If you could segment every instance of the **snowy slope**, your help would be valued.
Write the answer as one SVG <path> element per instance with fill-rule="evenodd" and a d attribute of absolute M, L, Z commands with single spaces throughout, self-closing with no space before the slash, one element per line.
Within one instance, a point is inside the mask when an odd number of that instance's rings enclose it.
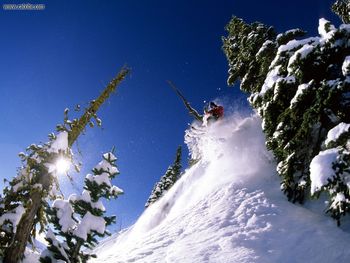
<path fill-rule="evenodd" d="M 275 172 L 276 165 L 265 148 L 260 120 L 255 116 L 245 119 L 233 118 L 214 124 L 200 137 L 187 138 L 193 153 L 202 155 L 202 160 L 188 170 L 166 195 L 161 200 L 149 207 L 132 227 L 121 234 L 113 236 L 101 243 L 94 251 L 99 257 L 91 262 L 250 262 L 348 262 L 350 257 L 350 235 L 337 227 L 333 221 L 321 213 L 315 213 L 287 202 L 279 189 L 279 180 Z"/>

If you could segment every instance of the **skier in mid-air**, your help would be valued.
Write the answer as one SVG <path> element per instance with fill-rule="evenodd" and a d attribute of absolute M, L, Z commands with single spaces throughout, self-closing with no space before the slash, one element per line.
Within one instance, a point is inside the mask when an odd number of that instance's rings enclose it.
<path fill-rule="evenodd" d="M 210 102 L 209 106 L 209 110 L 204 113 L 211 115 L 209 116 L 215 120 L 217 120 L 223 117 L 224 113 L 224 109 L 223 106 L 215 104 L 214 102 Z"/>
<path fill-rule="evenodd" d="M 224 110 L 223 106 L 217 104 L 213 102 L 210 102 L 209 107 L 204 110 L 203 122 L 203 126 L 207 126 L 209 122 L 217 121 L 217 120 L 221 119 L 224 115 Z"/>

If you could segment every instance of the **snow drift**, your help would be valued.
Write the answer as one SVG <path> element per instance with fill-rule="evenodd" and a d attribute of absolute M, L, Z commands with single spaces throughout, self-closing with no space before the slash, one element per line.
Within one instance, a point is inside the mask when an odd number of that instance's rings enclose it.
<path fill-rule="evenodd" d="M 98 257 L 94 262 L 241 262 L 347 262 L 350 256 L 348 245 L 350 241 L 350 235 L 337 227 L 334 221 L 325 216 L 287 202 L 280 190 L 279 179 L 275 172 L 276 166 L 271 155 L 264 147 L 265 138 L 261 130 L 261 121 L 257 116 L 246 118 L 231 118 L 215 123 L 205 130 L 197 129 L 187 132 L 186 141 L 193 156 L 201 159 L 195 165 L 188 169 L 176 184 L 157 202 L 149 207 L 132 227 L 120 234 L 116 234 L 100 244 L 94 251 Z"/>

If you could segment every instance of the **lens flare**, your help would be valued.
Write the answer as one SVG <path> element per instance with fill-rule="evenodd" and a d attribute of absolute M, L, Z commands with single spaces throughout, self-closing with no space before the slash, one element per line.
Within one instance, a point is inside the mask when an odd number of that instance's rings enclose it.
<path fill-rule="evenodd" d="M 71 165 L 70 161 L 62 157 L 57 160 L 55 166 L 56 164 L 56 170 L 58 174 L 63 174 L 67 173 L 70 168 L 70 164 Z"/>

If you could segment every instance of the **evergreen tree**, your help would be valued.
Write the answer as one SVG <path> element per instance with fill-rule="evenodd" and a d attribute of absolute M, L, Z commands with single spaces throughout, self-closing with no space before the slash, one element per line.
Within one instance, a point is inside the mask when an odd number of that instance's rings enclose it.
<path fill-rule="evenodd" d="M 52 134 L 49 137 L 49 142 L 43 145 L 36 145 L 32 144 L 27 150 L 27 154 L 21 153 L 19 154 L 24 165 L 18 171 L 17 176 L 10 181 L 8 186 L 3 190 L 4 196 L 1 207 L 0 214 L 0 224 L 3 237 L 0 242 L 1 246 L 1 252 L 5 257 L 5 262 L 12 262 L 12 258 L 7 261 L 8 252 L 12 247 L 16 246 L 18 255 L 23 247 L 24 250 L 27 242 L 32 242 L 36 232 L 36 226 L 39 222 L 42 231 L 46 221 L 44 210 L 48 196 L 55 196 L 57 188 L 56 169 L 55 162 L 60 159 L 64 158 L 68 160 L 72 158 L 72 154 L 68 145 L 68 132 L 62 131 L 56 135 Z M 27 233 L 29 238 L 25 240 L 24 244 L 18 244 L 16 238 L 19 234 L 24 235 L 23 232 Z M 24 219 L 27 225 L 21 223 Z M 33 227 L 28 223 L 33 222 Z M 45 173 L 45 177 L 41 176 Z"/>
<path fill-rule="evenodd" d="M 228 36 L 223 38 L 223 49 L 227 57 L 229 65 L 229 71 L 228 84 L 233 85 L 235 81 L 239 79 L 241 82 L 241 89 L 248 92 L 253 92 L 259 89 L 260 85 L 263 81 L 275 50 L 275 45 L 271 40 L 275 40 L 276 34 L 273 28 L 257 22 L 250 24 L 245 23 L 241 18 L 233 17 L 225 29 L 229 32 Z M 265 48 L 259 52 L 263 44 Z M 260 54 L 257 58 L 256 54 Z"/>
<path fill-rule="evenodd" d="M 350 4 L 349 0 L 338 0 L 333 4 L 332 9 L 334 13 L 335 13 L 342 19 L 343 23 L 349 24 L 350 22 L 350 12 L 349 14 L 350 8 Z"/>
<path fill-rule="evenodd" d="M 97 237 L 103 237 L 110 234 L 105 228 L 115 222 L 115 216 L 105 216 L 106 211 L 101 199 L 117 198 L 123 191 L 116 186 L 112 185 L 111 181 L 119 172 L 115 164 L 116 158 L 112 152 L 103 155 L 103 160 L 92 170 L 93 175 L 89 174 L 86 176 L 84 190 L 81 195 L 71 195 L 68 200 L 64 200 L 58 199 L 53 202 L 52 207 L 48 209 L 49 219 L 48 221 L 54 226 L 55 230 L 48 229 L 46 239 L 49 244 L 48 249 L 43 252 L 40 261 L 46 263 L 61 260 L 72 263 L 85 262 L 90 258 L 97 255 L 87 253 L 86 247 L 91 250 L 97 243 Z"/>
<path fill-rule="evenodd" d="M 166 172 L 161 178 L 159 182 L 155 184 L 150 196 L 145 205 L 146 209 L 148 207 L 155 202 L 161 197 L 171 188 L 180 177 L 181 173 L 181 160 L 182 150 L 181 146 L 179 146 L 176 152 L 176 156 L 173 165 L 169 166 Z"/>
<path fill-rule="evenodd" d="M 290 201 L 302 203 L 310 189 L 312 196 L 318 197 L 321 192 L 326 192 L 330 199 L 328 211 L 339 223 L 340 217 L 350 210 L 348 182 L 349 176 L 349 136 L 348 129 L 344 128 L 350 123 L 350 74 L 350 48 L 348 41 L 350 34 L 350 25 L 344 24 L 337 29 L 328 21 L 320 18 L 318 30 L 320 36 L 300 39 L 304 33 L 301 29 L 291 30 L 279 35 L 265 33 L 269 27 L 256 23 L 249 25 L 234 17 L 227 27 L 228 35 L 224 40 L 223 48 L 230 65 L 228 84 L 233 85 L 236 80 L 241 80 L 241 89 L 250 93 L 249 101 L 262 118 L 262 124 L 267 140 L 267 148 L 273 151 L 278 163 L 277 170 L 282 179 L 281 187 Z M 324 143 L 334 137 L 332 143 Z M 320 169 L 321 159 L 324 161 Z M 335 132 L 338 136 L 332 136 Z M 327 162 L 328 168 L 324 167 Z"/>
<path fill-rule="evenodd" d="M 97 118 L 96 113 L 101 106 L 115 90 L 117 86 L 126 76 L 130 70 L 124 67 L 120 72 L 107 86 L 96 100 L 92 101 L 81 117 L 72 121 L 68 119 L 68 109 L 65 110 L 64 124 L 57 126 L 57 134 L 50 134 L 48 143 L 41 145 L 32 144 L 27 148 L 27 152 L 19 154 L 24 166 L 18 172 L 17 176 L 10 181 L 8 186 L 3 190 L 4 196 L 1 202 L 0 215 L 0 229 L 2 237 L 0 240 L 0 254 L 4 256 L 4 262 L 11 263 L 18 263 L 23 256 L 27 242 L 31 242 L 31 237 L 35 237 L 37 223 L 41 224 L 41 232 L 46 224 L 46 219 L 44 211 L 47 204 L 47 200 L 56 195 L 57 186 L 56 168 L 55 164 L 59 158 L 72 159 L 72 154 L 70 148 L 77 139 L 84 131 L 87 124 L 93 125 L 93 118 L 99 126 L 102 122 Z"/>

